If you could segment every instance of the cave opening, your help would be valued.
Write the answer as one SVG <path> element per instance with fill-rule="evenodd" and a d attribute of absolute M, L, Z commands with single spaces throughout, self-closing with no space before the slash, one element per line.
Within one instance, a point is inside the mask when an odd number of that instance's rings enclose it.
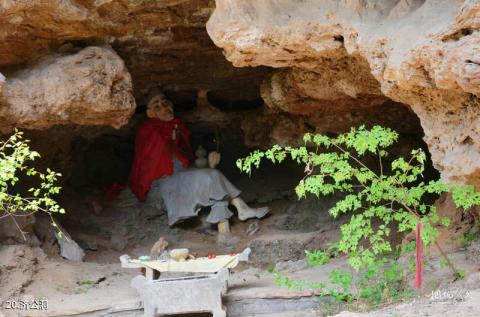
<path fill-rule="evenodd" d="M 225 249 L 217 244 L 217 227 L 204 222 L 209 211 L 208 207 L 203 209 L 198 217 L 186 220 L 172 227 L 168 227 L 166 214 L 139 203 L 128 189 L 129 176 L 134 154 L 135 135 L 139 125 L 146 119 L 145 106 L 141 105 L 126 127 L 119 130 L 101 127 L 96 133 L 83 135 L 77 131 L 70 138 L 69 154 L 70 161 L 60 200 L 68 211 L 61 221 L 62 225 L 72 237 L 87 252 L 86 261 L 105 261 L 112 254 L 123 252 L 136 255 L 148 254 L 150 246 L 161 236 L 166 238 L 172 247 L 180 247 L 186 244 L 202 252 L 210 250 L 220 253 Z M 183 120 L 191 131 L 191 146 L 194 153 L 201 145 L 207 152 L 216 151 L 221 152 L 221 160 L 217 168 L 236 186 L 242 191 L 242 198 L 249 204 L 254 206 L 272 204 L 275 212 L 282 213 L 284 204 L 295 198 L 293 188 L 302 175 L 302 170 L 292 162 L 278 166 L 267 164 L 250 177 L 240 172 L 235 164 L 236 160 L 249 154 L 255 148 L 246 146 L 244 133 L 242 129 L 242 118 L 260 116 L 262 110 L 257 100 L 224 101 L 218 98 L 211 102 L 208 94 L 201 92 L 199 97 L 191 92 L 167 92 L 165 92 L 174 105 L 175 115 Z M 259 221 L 241 222 L 234 216 L 231 222 L 231 230 L 240 236 L 254 238 Z M 287 221 L 275 219 L 277 227 L 288 227 Z M 231 210 L 236 213 L 235 207 L 230 206 Z M 236 105 L 235 111 L 231 109 L 232 105 Z M 240 111 L 238 105 L 245 105 Z M 246 239 L 240 243 L 247 245 Z"/>
<path fill-rule="evenodd" d="M 391 100 L 383 94 L 365 58 L 347 54 L 344 48 L 338 48 L 338 56 L 321 57 L 313 68 L 282 67 L 278 69 L 264 66 L 236 68 L 227 61 L 219 48 L 215 47 L 202 25 L 193 29 L 175 28 L 164 32 L 169 36 L 150 42 L 143 38 L 125 38 L 113 40 L 110 48 L 89 47 L 92 43 L 64 42 L 62 66 L 74 55 L 74 65 L 82 65 L 87 73 L 94 69 L 102 69 L 86 86 L 99 90 L 98 80 L 108 72 L 104 68 L 111 58 L 122 72 L 113 74 L 106 94 L 113 94 L 100 118 L 95 118 L 94 125 L 86 125 L 81 111 L 75 108 L 68 113 L 74 118 L 70 122 L 27 132 L 34 148 L 43 155 L 42 164 L 63 173 L 59 202 L 67 211 L 66 215 L 56 216 L 64 229 L 86 254 L 85 260 L 93 262 L 115 262 L 119 254 L 126 253 L 136 257 L 149 254 L 151 246 L 162 236 L 168 240 L 171 248 L 187 246 L 204 254 L 213 251 L 220 254 L 250 246 L 255 246 L 254 262 L 268 267 L 278 260 L 296 260 L 304 258 L 303 249 L 323 249 L 328 241 L 338 239 L 339 227 L 348 218 L 332 219 L 327 212 L 342 197 L 338 196 L 298 200 L 294 189 L 304 174 L 303 168 L 290 161 L 277 165 L 265 163 L 249 177 L 239 172 L 235 161 L 256 149 L 265 149 L 273 145 L 300 145 L 303 133 L 310 132 L 334 136 L 347 131 L 352 127 L 381 125 L 396 130 L 400 135 L 400 141 L 392 150 L 392 156 L 406 156 L 413 148 L 422 148 L 428 153 L 420 120 L 408 105 Z M 146 107 L 150 92 L 156 89 L 161 90 L 174 106 L 175 115 L 183 121 L 191 132 L 191 146 L 194 152 L 201 146 L 208 152 L 217 151 L 222 154 L 218 168 L 242 193 L 243 199 L 253 206 L 268 206 L 271 210 L 270 216 L 262 220 L 253 219 L 243 222 L 232 216 L 231 232 L 237 239 L 234 245 L 219 245 L 217 227 L 205 222 L 209 209 L 204 207 L 199 216 L 170 227 L 165 212 L 139 202 L 128 188 L 137 129 L 146 118 Z M 48 256 L 58 256 L 59 246 L 55 239 L 45 240 L 48 234 L 39 232 L 40 240 L 34 243 L 42 246 Z M 38 215 L 35 226 L 37 231 L 46 231 L 51 219 Z M 426 180 L 439 178 L 429 158 L 424 176 Z M 111 103 L 131 106 L 133 111 L 110 109 Z M 279 249 L 272 248 L 273 241 L 281 241 Z M 336 36 L 334 42 L 344 43 L 344 37 Z M 55 59 L 45 64 L 58 66 Z M 47 115 L 46 122 L 57 122 Z M 94 90 L 99 96 L 106 92 Z M 123 120 L 114 120 L 117 114 Z M 237 208 L 230 206 L 235 215 Z M 264 258 L 255 254 L 268 254 Z"/>
<path fill-rule="evenodd" d="M 312 117 L 265 111 L 265 105 L 260 105 L 255 98 L 238 102 L 213 98 L 207 92 L 183 91 L 165 91 L 174 106 L 176 116 L 182 118 L 192 132 L 191 143 L 194 152 L 200 145 L 207 151 L 218 150 L 222 156 L 218 169 L 240 190 L 245 201 L 254 206 L 269 206 L 272 214 L 266 219 L 241 222 L 234 216 L 231 221 L 231 232 L 241 239 L 236 241 L 235 248 L 254 246 L 271 257 L 254 259 L 261 265 L 272 265 L 274 259 L 297 260 L 303 257 L 303 249 L 316 249 L 325 247 L 326 242 L 338 236 L 338 227 L 349 218 L 333 219 L 327 212 L 341 197 L 337 195 L 318 199 L 313 196 L 303 201 L 297 198 L 294 189 L 304 174 L 303 167 L 291 161 L 278 165 L 263 163 L 261 169 L 254 171 L 251 177 L 239 172 L 234 162 L 239 158 L 244 157 L 256 148 L 266 148 L 274 144 L 298 144 L 304 132 L 318 131 L 333 137 L 364 121 L 369 126 L 376 124 L 393 127 L 401 134 L 398 144 L 392 148 L 392 156 L 407 155 L 412 148 L 423 148 L 428 154 L 419 120 L 407 106 L 388 100 L 379 106 L 360 110 L 343 111 L 336 120 L 350 120 L 340 128 L 337 122 L 329 122 L 322 126 L 317 123 L 332 118 L 333 113 L 326 113 L 321 117 Z M 50 153 L 46 158 L 53 167 L 63 173 L 62 190 L 59 200 L 68 213 L 59 219 L 62 226 L 86 253 L 85 261 L 102 262 L 114 261 L 121 252 L 137 256 L 149 254 L 151 246 L 161 237 L 165 237 L 173 248 L 185 246 L 206 253 L 213 251 L 220 253 L 230 250 L 231 246 L 225 247 L 217 243 L 217 227 L 204 222 L 209 208 L 203 209 L 198 216 L 169 228 L 166 213 L 140 203 L 128 189 L 128 180 L 134 153 L 135 136 L 138 126 L 146 119 L 145 105 L 139 105 L 135 113 L 126 126 L 121 128 L 66 126 L 53 128 L 33 137 L 33 146 L 42 152 L 42 148 L 49 148 Z M 424 176 L 426 180 L 439 178 L 429 158 Z M 271 252 L 270 238 L 288 245 L 284 250 Z M 49 255 L 54 256 L 58 246 L 54 246 Z M 38 217 L 37 222 L 41 224 L 47 220 Z M 270 242 L 258 243 L 263 239 Z M 373 168 L 376 162 L 369 162 Z"/>
<path fill-rule="evenodd" d="M 401 311 L 406 315 L 463 315 L 479 305 L 468 296 L 478 296 L 479 219 L 480 133 L 480 89 L 478 1 L 384 1 L 93 0 L 2 1 L 0 8 L 0 122 L 1 140 L 20 129 L 41 157 L 31 163 L 42 172 L 50 168 L 62 174 L 58 181 L 61 191 L 53 197 L 66 212 L 47 213 L 34 207 L 30 213 L 12 198 L 17 191 L 35 202 L 38 193 L 28 188 L 43 181 L 23 174 L 20 181 L 2 182 L 12 162 L 4 159 L 0 144 L 0 298 L 0 316 L 133 316 L 177 313 L 187 304 L 208 304 L 215 293 L 216 311 L 203 305 L 190 311 L 215 316 L 305 316 L 332 315 L 346 309 L 362 310 L 382 309 L 372 315 Z M 223 177 L 239 189 L 243 200 L 253 208 L 269 207 L 268 215 L 241 221 L 242 204 L 215 197 L 195 216 L 171 225 L 169 213 L 159 200 L 140 202 L 129 186 L 139 128 L 145 123 L 148 102 L 157 89 L 174 105 L 175 114 L 191 132 L 189 143 L 205 166 L 207 153 L 217 150 L 222 156 L 216 168 L 201 174 L 208 190 Z M 278 145 L 301 146 L 305 132 L 335 137 L 363 124 L 367 129 L 377 125 L 394 129 L 400 136 L 379 168 L 380 153 L 365 157 L 363 171 L 354 170 L 359 183 L 343 185 L 354 193 L 372 189 L 372 194 L 347 200 L 345 193 L 299 199 L 294 188 L 303 179 L 317 181 L 309 186 L 323 189 L 315 164 L 300 165 L 288 159 L 279 165 L 265 161 L 249 175 L 239 171 L 235 162 L 253 151 Z M 456 200 L 454 190 L 436 197 L 425 194 L 423 184 L 399 185 L 393 177 L 382 183 L 382 174 L 395 157 L 409 158 L 418 147 L 426 153 L 426 168 L 421 174 L 423 181 L 437 180 L 472 191 Z M 216 275 L 226 279 L 219 294 L 196 287 L 171 286 L 149 303 L 143 292 L 155 283 L 206 280 Z M 191 178 L 167 194 L 186 202 L 196 181 Z M 217 266 L 204 277 L 205 261 L 238 258 L 229 271 Z M 207 222 L 214 210 L 233 213 L 228 227 Z M 8 305 L 40 302 L 48 304 L 48 311 L 20 311 Z M 360 178 L 373 171 L 382 185 L 368 187 Z M 340 201 L 351 208 L 334 219 L 329 212 Z M 158 277 L 144 261 L 160 259 L 149 265 L 170 265 L 159 270 L 162 281 L 150 281 Z M 420 295 L 407 305 L 387 307 L 412 296 Z M 458 199 L 473 205 L 467 210 L 456 207 Z M 362 261 L 365 266 L 355 273 L 354 261 Z M 339 170 L 348 169 L 348 163 L 338 159 Z M 176 142 L 177 128 L 165 138 Z M 421 295 L 441 287 L 426 299 Z M 431 305 L 441 299 L 449 305 Z M 426 192 L 437 190 L 434 183 Z"/>

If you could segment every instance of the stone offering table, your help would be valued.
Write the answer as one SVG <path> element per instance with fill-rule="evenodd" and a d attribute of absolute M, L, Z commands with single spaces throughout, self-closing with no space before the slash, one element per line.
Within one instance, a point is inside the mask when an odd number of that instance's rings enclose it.
<path fill-rule="evenodd" d="M 152 317 L 171 314 L 194 313 L 211 312 L 214 317 L 223 317 L 227 315 L 222 303 L 222 296 L 226 294 L 228 286 L 229 269 L 235 267 L 239 261 L 247 261 L 251 249 L 247 249 L 240 254 L 232 255 L 221 255 L 214 258 L 200 258 L 181 262 L 173 260 L 143 261 L 132 259 L 127 255 L 121 255 L 120 260 L 123 268 L 145 268 L 145 276 L 141 275 L 134 277 L 131 282 L 131 286 L 137 290 L 143 302 L 145 317 Z M 198 273 L 192 276 L 185 276 L 174 278 L 154 279 L 154 271 L 163 272 L 175 272 Z"/>

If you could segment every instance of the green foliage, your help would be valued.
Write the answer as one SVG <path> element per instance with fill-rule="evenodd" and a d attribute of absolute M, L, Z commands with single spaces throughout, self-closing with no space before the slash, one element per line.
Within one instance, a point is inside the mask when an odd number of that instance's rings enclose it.
<path fill-rule="evenodd" d="M 237 160 L 237 168 L 251 175 L 252 167 L 259 168 L 263 159 L 279 164 L 288 158 L 305 166 L 305 175 L 295 188 L 298 198 L 304 198 L 308 195 L 325 196 L 334 193 L 343 193 L 343 198 L 328 212 L 334 217 L 347 213 L 351 214 L 350 221 L 341 226 L 341 238 L 335 245 L 335 254 L 342 253 L 348 255 L 348 263 L 359 275 L 356 295 L 351 293 L 352 281 L 352 273 L 336 270 L 330 273 L 329 282 L 336 286 L 327 290 L 322 283 L 323 294 L 331 295 L 337 300 L 349 300 L 367 297 L 371 302 L 376 303 L 387 298 L 399 298 L 409 293 L 402 291 L 402 282 L 405 272 L 391 257 L 415 249 L 415 243 L 410 243 L 398 250 L 394 250 L 389 240 L 392 230 L 402 233 L 414 231 L 420 221 L 424 227 L 420 236 L 426 246 L 433 243 L 438 235 L 438 225 L 449 226 L 451 219 L 438 217 L 435 206 L 425 203 L 425 196 L 451 192 L 456 207 L 467 209 L 480 204 L 480 193 L 474 191 L 474 186 L 447 184 L 439 180 L 424 182 L 422 174 L 425 168 L 426 154 L 422 149 L 411 150 L 409 157 L 390 158 L 387 149 L 398 140 L 398 134 L 391 129 L 378 126 L 368 129 L 362 126 L 333 138 L 318 134 L 304 134 L 304 146 L 294 147 L 276 145 L 265 151 L 255 151 L 245 158 Z M 322 265 L 329 262 L 331 254 L 325 251 L 311 250 L 305 253 L 310 265 Z M 305 283 L 291 280 L 276 272 L 276 284 L 292 288 L 304 287 Z M 368 155 L 378 162 L 377 168 L 371 168 L 365 164 Z M 461 270 L 454 269 L 455 273 L 462 279 Z M 410 261 L 410 269 L 414 268 L 414 262 Z"/>
<path fill-rule="evenodd" d="M 460 246 L 464 248 L 470 246 L 472 242 L 478 239 L 480 239 L 480 232 L 478 231 L 476 232 L 467 232 L 460 236 Z"/>
<path fill-rule="evenodd" d="M 480 192 L 475 192 L 473 185 L 462 185 L 457 187 L 453 190 L 452 197 L 456 205 L 461 208 L 468 209 L 474 206 L 480 205 Z"/>
<path fill-rule="evenodd" d="M 458 278 L 460 279 L 464 279 L 465 277 L 465 271 L 462 269 L 458 269 L 456 272 Z"/>
<path fill-rule="evenodd" d="M 0 141 L 0 218 L 12 217 L 16 225 L 17 223 L 14 217 L 30 215 L 38 211 L 44 212 L 51 216 L 52 213 L 63 213 L 65 212 L 51 196 L 59 193 L 60 187 L 55 185 L 61 174 L 55 172 L 49 169 L 44 173 L 39 172 L 31 163 L 41 156 L 36 152 L 29 148 L 28 141 L 24 139 L 22 132 L 17 131 L 5 141 Z M 31 184 L 36 184 L 25 193 L 19 193 L 19 181 L 25 181 Z M 55 224 L 52 219 L 53 226 Z"/>
<path fill-rule="evenodd" d="M 370 299 L 372 303 L 377 304 L 388 298 L 396 298 L 401 295 L 401 291 L 404 287 L 403 282 L 405 271 L 396 261 L 392 260 L 380 259 L 363 271 L 360 275 L 359 282 L 360 286 L 359 295 L 361 297 Z"/>
<path fill-rule="evenodd" d="M 286 277 L 283 273 L 277 272 L 273 272 L 275 279 L 276 285 L 298 291 L 308 289 L 315 289 L 320 290 L 320 296 L 331 296 L 337 302 L 351 302 L 354 300 L 362 299 L 371 304 L 376 305 L 386 300 L 391 300 L 402 299 L 411 295 L 413 292 L 404 285 L 405 270 L 393 259 L 382 258 L 374 261 L 368 268 L 360 269 L 358 276 L 355 280 L 352 273 L 341 269 L 336 269 L 331 271 L 328 276 L 329 287 L 326 283 L 318 282 L 297 280 Z"/>
<path fill-rule="evenodd" d="M 330 254 L 327 252 L 318 250 L 314 250 L 308 251 L 310 250 L 305 250 L 305 254 L 307 259 L 310 266 L 316 266 L 323 265 L 329 263 L 330 259 Z"/>
<path fill-rule="evenodd" d="M 334 217 L 347 213 L 353 213 L 349 222 L 341 226 L 341 238 L 338 244 L 338 251 L 349 255 L 349 264 L 356 270 L 373 266 L 376 258 L 393 251 L 388 238 L 395 227 L 398 232 L 409 232 L 415 229 L 419 221 L 423 222 L 422 239 L 426 245 L 431 244 L 438 235 L 437 224 L 449 226 L 449 219 L 439 217 L 434 206 L 423 203 L 426 194 L 438 194 L 453 191 L 454 202 L 460 207 L 467 209 L 479 203 L 479 193 L 474 192 L 473 187 L 448 185 L 439 180 L 426 183 L 421 181 L 427 155 L 420 149 L 412 150 L 408 159 L 400 157 L 391 160 L 390 164 L 385 164 L 385 159 L 388 155 L 387 148 L 398 140 L 398 134 L 391 129 L 375 126 L 369 130 L 362 126 L 333 138 L 323 135 L 305 134 L 303 139 L 306 145 L 298 147 L 282 146 L 276 145 L 266 151 L 255 151 L 245 158 L 237 160 L 237 166 L 244 172 L 251 173 L 252 166 L 258 168 L 264 158 L 276 163 L 282 162 L 288 157 L 300 164 L 305 165 L 306 175 L 295 188 L 298 198 L 304 198 L 311 193 L 318 197 L 340 192 L 346 196 L 328 211 Z M 378 170 L 368 168 L 362 160 L 367 155 L 373 155 L 378 161 Z"/>
<path fill-rule="evenodd" d="M 287 278 L 284 274 L 280 272 L 276 272 L 272 271 L 271 273 L 273 274 L 275 280 L 275 284 L 279 286 L 288 288 L 294 290 L 298 291 L 306 289 L 321 289 L 321 290 L 325 289 L 325 283 L 320 282 L 308 281 L 304 281 L 293 279 Z"/>
<path fill-rule="evenodd" d="M 329 277 L 329 282 L 338 288 L 332 287 L 329 289 L 328 294 L 332 295 L 336 301 L 349 301 L 354 297 L 350 292 L 350 288 L 352 283 L 353 277 L 352 273 L 343 270 L 337 269 L 339 270 L 334 270 L 330 272 Z"/>

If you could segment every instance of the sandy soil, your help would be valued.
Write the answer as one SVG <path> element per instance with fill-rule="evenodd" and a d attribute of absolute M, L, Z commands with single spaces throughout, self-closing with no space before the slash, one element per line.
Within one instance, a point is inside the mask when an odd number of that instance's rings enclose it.
<path fill-rule="evenodd" d="M 159 236 L 165 236 L 170 243 L 170 248 L 187 247 L 201 256 L 211 252 L 219 254 L 239 252 L 249 245 L 256 245 L 252 255 L 255 261 L 240 265 L 230 274 L 228 299 L 232 300 L 264 298 L 280 298 L 287 299 L 314 296 L 315 292 L 311 290 L 295 291 L 276 287 L 273 275 L 267 271 L 275 264 L 291 278 L 313 281 L 326 281 L 328 272 L 335 268 L 346 268 L 345 258 L 334 259 L 327 265 L 320 267 L 308 267 L 305 260 L 291 261 L 282 261 L 282 256 L 296 254 L 299 245 L 301 249 L 321 245 L 338 237 L 338 228 L 342 220 L 334 221 L 327 217 L 318 220 L 322 225 L 316 230 L 306 230 L 305 225 L 312 221 L 306 215 L 289 212 L 293 202 L 280 198 L 267 202 L 271 209 L 271 216 L 258 222 L 261 228 L 251 236 L 246 233 L 249 226 L 258 220 L 244 222 L 232 221 L 232 234 L 240 239 L 235 245 L 227 247 L 218 244 L 215 230 L 189 226 L 172 229 L 162 225 L 161 217 L 150 223 L 131 223 L 132 230 L 142 229 L 141 234 L 133 235 L 143 237 L 135 243 L 129 243 L 123 251 L 98 247 L 97 251 L 88 250 L 84 263 L 72 263 L 56 255 L 46 256 L 41 249 L 18 245 L 0 247 L 0 298 L 3 302 L 7 300 L 48 299 L 48 310 L 6 310 L 4 306 L 0 312 L 0 316 L 69 316 L 107 310 L 135 309 L 141 306 L 136 292 L 130 287 L 130 279 L 141 272 L 135 269 L 122 269 L 118 259 L 121 254 L 128 254 L 133 257 L 149 254 L 150 248 Z M 408 302 L 385 307 L 380 310 L 363 313 L 342 312 L 339 316 L 480 316 L 480 279 L 479 242 L 474 242 L 471 247 L 449 254 L 458 267 L 466 271 L 465 280 L 455 281 L 448 268 L 441 268 L 439 258 L 433 258 L 426 261 L 424 288 L 419 296 Z M 337 313 L 340 308 L 326 305 L 318 311 L 297 311 L 263 316 L 318 316 Z M 362 311 L 370 308 L 359 305 L 347 308 L 351 310 Z M 443 290 L 440 297 L 431 297 L 433 290 Z M 290 228 L 296 222 L 297 230 Z M 105 223 L 111 222 L 106 215 Z M 457 295 L 450 296 L 456 289 Z"/>
<path fill-rule="evenodd" d="M 157 239 L 152 236 L 141 243 L 121 251 L 110 250 L 86 251 L 85 263 L 72 263 L 58 256 L 46 256 L 40 248 L 32 248 L 25 246 L 5 246 L 0 248 L 0 258 L 9 258 L 11 263 L 3 263 L 1 292 L 0 297 L 20 300 L 29 298 L 48 299 L 48 311 L 36 311 L 20 312 L 16 310 L 3 310 L 4 316 L 65 316 L 124 306 L 133 307 L 138 304 L 139 299 L 136 293 L 130 286 L 130 279 L 141 272 L 135 269 L 121 269 L 118 256 L 125 254 L 135 257 L 149 254 L 150 248 Z M 240 240 L 233 246 L 218 245 L 216 232 L 211 229 L 193 230 L 189 228 L 181 228 L 159 233 L 170 241 L 170 248 L 186 247 L 202 256 L 208 253 L 224 254 L 241 251 L 253 240 L 294 240 L 306 243 L 315 237 L 316 232 L 306 233 L 278 229 L 277 222 L 283 217 L 288 201 L 278 200 L 270 203 L 271 216 L 259 222 L 260 230 L 249 237 L 246 233 L 247 228 L 257 220 L 250 220 L 246 222 L 233 222 L 231 228 L 232 234 Z M 278 291 L 270 274 L 257 263 L 242 264 L 234 270 L 230 281 L 231 289 L 236 291 L 238 296 L 248 296 L 273 291 Z M 24 276 L 25 281 L 20 281 L 19 276 Z M 288 289 L 279 291 L 288 294 Z"/>
<path fill-rule="evenodd" d="M 24 287 L 20 298 L 27 296 L 39 299 L 48 299 L 48 311 L 23 311 L 3 310 L 4 316 L 67 316 L 113 308 L 119 310 L 123 307 L 130 309 L 140 306 L 139 300 L 136 293 L 129 285 L 131 278 L 140 272 L 133 270 L 121 269 L 118 263 L 101 263 L 87 262 L 74 264 L 62 259 L 45 259 L 37 266 L 35 275 L 30 283 Z M 423 292 L 408 302 L 390 305 L 379 310 L 362 313 L 341 312 L 338 316 L 342 317 L 353 316 L 358 317 L 373 316 L 480 316 L 480 279 L 479 264 L 473 257 L 470 248 L 450 254 L 450 256 L 460 268 L 466 271 L 466 279 L 455 281 L 448 269 L 440 268 L 440 259 L 436 258 L 427 261 Z M 264 269 L 245 264 L 233 270 L 229 283 L 229 295 L 230 300 L 250 298 L 296 298 L 300 296 L 312 296 L 316 293 L 309 290 L 295 291 L 277 287 L 271 274 Z M 346 268 L 345 259 L 340 258 L 332 261 L 328 265 L 320 267 L 308 267 L 303 260 L 283 263 L 282 268 L 290 278 L 305 280 L 325 281 L 328 272 L 335 268 Z M 301 311 L 270 314 L 272 316 L 320 316 L 327 313 L 335 313 L 339 308 L 328 305 L 317 311 Z M 363 305 L 348 306 L 348 310 L 364 311 L 371 308 Z"/>

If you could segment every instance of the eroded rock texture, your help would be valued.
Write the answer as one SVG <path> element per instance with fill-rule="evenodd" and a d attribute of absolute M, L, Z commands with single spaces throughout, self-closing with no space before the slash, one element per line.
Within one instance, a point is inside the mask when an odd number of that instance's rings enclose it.
<path fill-rule="evenodd" d="M 434 163 L 444 178 L 479 183 L 480 167 L 479 113 L 480 73 L 479 47 L 480 1 L 420 0 L 247 0 L 170 0 L 158 1 L 136 0 L 5 0 L 0 2 L 0 61 L 0 131 L 8 131 L 14 126 L 41 129 L 60 124 L 97 124 L 119 126 L 125 123 L 135 107 L 132 95 L 142 106 L 151 87 L 160 86 L 177 105 L 190 109 L 199 104 L 199 91 L 214 106 L 223 110 L 251 109 L 250 105 L 261 105 L 260 95 L 268 108 L 241 116 L 247 144 L 264 147 L 273 143 L 294 143 L 303 132 L 338 133 L 361 123 L 388 125 L 401 132 L 419 133 L 416 116 L 420 119 Z M 190 117 L 205 118 L 211 111 L 204 107 L 204 114 Z"/>
<path fill-rule="evenodd" d="M 15 127 L 34 129 L 46 128 L 58 124 L 85 124 L 110 125 L 118 128 L 126 123 L 135 109 L 135 103 L 131 78 L 121 58 L 111 48 L 101 47 L 88 47 L 74 54 L 61 56 L 52 56 L 22 71 L 12 73 L 2 85 L 0 106 L 0 116 L 1 120 L 0 129 L 6 132 Z"/>
<path fill-rule="evenodd" d="M 411 107 L 420 119 L 434 164 L 441 171 L 443 179 L 465 181 L 480 185 L 480 38 L 480 1 L 417 0 L 381 1 L 359 0 L 337 1 L 295 0 L 216 0 L 216 9 L 207 24 L 207 30 L 217 46 L 223 48 L 226 58 L 238 67 L 264 65 L 281 69 L 262 85 L 262 96 L 270 108 L 309 116 L 325 114 L 315 121 L 341 120 L 344 109 L 361 108 L 380 109 L 388 98 Z"/>
<path fill-rule="evenodd" d="M 254 100 L 259 98 L 258 86 L 268 69 L 262 68 L 234 68 L 224 57 L 221 50 L 213 44 L 205 29 L 205 25 L 215 5 L 211 0 L 34 0 L 10 1 L 2 0 L 0 4 L 0 42 L 9 44 L 0 46 L 0 73 L 11 68 L 24 68 L 37 59 L 60 51 L 69 52 L 80 47 L 110 44 L 125 62 L 133 80 L 135 98 L 138 104 L 144 104 L 150 88 L 159 85 L 171 98 L 183 101 L 194 98 L 197 89 L 209 90 L 210 95 L 223 102 L 240 99 Z"/>

